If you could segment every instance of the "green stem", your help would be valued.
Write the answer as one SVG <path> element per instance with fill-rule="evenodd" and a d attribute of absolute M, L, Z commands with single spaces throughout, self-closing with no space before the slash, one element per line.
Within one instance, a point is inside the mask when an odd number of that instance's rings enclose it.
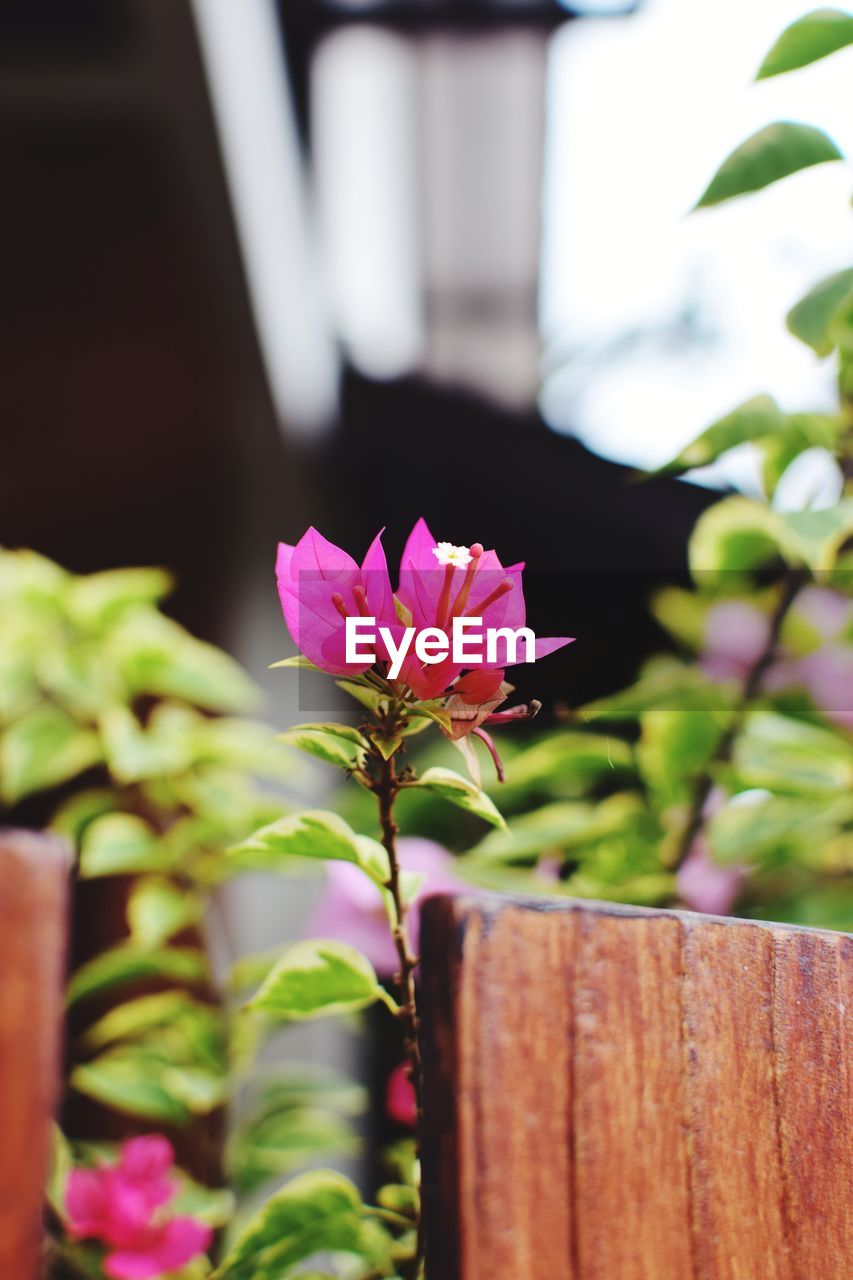
<path fill-rule="evenodd" d="M 715 767 L 729 762 L 737 738 L 753 702 L 759 693 L 763 679 L 776 655 L 783 624 L 805 581 L 805 575 L 798 571 L 790 571 L 783 580 L 781 592 L 771 619 L 765 644 L 744 678 L 741 695 L 731 721 L 718 743 L 703 773 L 696 779 L 685 824 L 679 839 L 676 855 L 671 867 L 677 871 L 687 859 L 696 838 L 702 831 L 706 823 L 705 806 L 715 784 Z"/>
<path fill-rule="evenodd" d="M 382 843 L 388 855 L 389 865 L 389 878 L 386 886 L 393 903 L 392 935 L 399 962 L 399 971 L 395 978 L 399 1005 L 398 1016 L 403 1030 L 404 1052 L 409 1064 L 409 1073 L 415 1097 L 417 1135 L 422 1131 L 423 1110 L 422 1069 L 418 1034 L 419 1026 L 416 997 L 415 972 L 418 960 L 411 950 L 406 925 L 407 906 L 401 888 L 400 866 L 396 841 L 398 827 L 394 819 L 394 803 L 402 785 L 397 778 L 393 755 L 387 761 L 376 752 L 377 772 L 371 788 L 378 801 Z M 416 1280 L 422 1273 L 425 1249 L 423 1216 L 419 1213 L 416 1252 L 404 1271 L 404 1280 Z"/>

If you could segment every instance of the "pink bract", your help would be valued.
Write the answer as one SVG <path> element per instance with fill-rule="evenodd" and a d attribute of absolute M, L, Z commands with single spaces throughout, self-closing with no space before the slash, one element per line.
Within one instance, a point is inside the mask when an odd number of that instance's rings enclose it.
<path fill-rule="evenodd" d="M 170 1216 L 164 1209 L 177 1193 L 178 1185 L 173 1175 L 174 1152 L 169 1141 L 160 1135 L 150 1135 L 125 1142 L 118 1163 L 70 1171 L 65 1195 L 69 1234 L 73 1239 L 95 1238 L 110 1248 L 104 1259 L 104 1273 L 114 1280 L 154 1280 L 182 1267 L 208 1248 L 213 1234 L 206 1224 L 187 1217 Z"/>
<path fill-rule="evenodd" d="M 386 1090 L 386 1109 L 388 1114 L 396 1123 L 414 1129 L 416 1122 L 416 1105 L 414 1089 L 410 1079 L 408 1064 L 400 1063 L 388 1078 Z"/>
<path fill-rule="evenodd" d="M 331 862 L 326 865 L 327 888 L 309 923 L 310 936 L 332 938 L 349 943 L 365 954 L 379 974 L 392 975 L 400 965 L 389 929 L 386 912 L 379 891 L 357 866 L 345 862 Z M 454 873 L 454 858 L 440 845 L 422 838 L 401 838 L 397 844 L 402 869 L 423 874 L 425 879 L 408 914 L 408 925 L 411 945 L 418 954 L 420 904 L 428 897 L 440 893 L 458 892 L 463 886 Z"/>
<path fill-rule="evenodd" d="M 374 616 L 377 627 L 389 627 L 397 639 L 401 631 L 380 534 L 374 539 L 360 567 L 348 553 L 327 540 L 312 526 L 295 545 L 279 543 L 276 570 L 280 600 L 289 632 L 302 654 L 321 669 L 335 675 L 357 675 L 369 669 L 370 663 L 346 663 L 345 628 L 347 617 Z M 424 520 L 418 519 L 406 543 L 401 563 L 398 600 L 418 631 L 431 626 L 447 630 L 455 616 L 481 617 L 484 628 L 510 627 L 515 630 L 525 625 L 525 605 L 522 587 L 522 563 L 504 568 L 495 552 L 473 544 L 466 567 L 439 564 L 435 554 L 439 547 Z M 438 664 L 425 664 L 410 655 L 400 677 L 420 699 L 430 699 L 443 693 L 464 669 L 450 659 Z M 571 642 L 567 637 L 537 639 L 535 657 L 540 658 Z M 501 640 L 493 667 L 497 672 L 507 665 L 506 641 Z M 483 664 L 471 664 L 480 671 Z"/>

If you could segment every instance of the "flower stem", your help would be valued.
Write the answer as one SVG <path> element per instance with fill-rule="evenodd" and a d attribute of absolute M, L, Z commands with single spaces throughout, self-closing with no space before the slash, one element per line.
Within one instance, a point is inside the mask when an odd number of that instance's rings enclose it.
<path fill-rule="evenodd" d="M 403 1030 L 404 1050 L 415 1097 L 416 1133 L 420 1136 L 423 1115 L 422 1079 L 415 978 L 414 974 L 418 959 L 412 952 L 406 927 L 407 904 L 402 893 L 399 860 L 396 842 L 398 827 L 394 819 L 394 803 L 402 784 L 397 777 L 393 754 L 387 761 L 377 752 L 377 770 L 371 788 L 378 801 L 382 843 L 388 855 L 389 878 L 386 886 L 393 903 L 392 933 L 399 963 L 399 971 L 395 977 L 399 1010 L 397 1014 Z M 405 1280 L 416 1280 L 422 1273 L 425 1243 L 422 1212 L 418 1219 L 416 1252 L 404 1272 Z"/>
<path fill-rule="evenodd" d="M 805 576 L 797 571 L 790 571 L 783 580 L 778 601 L 771 617 L 766 641 L 760 653 L 745 675 L 740 698 L 731 721 L 721 738 L 703 773 L 696 779 L 686 820 L 678 843 L 677 852 L 672 864 L 673 870 L 678 870 L 688 857 L 694 841 L 704 828 L 706 817 L 704 809 L 715 783 L 714 766 L 727 763 L 751 705 L 760 692 L 762 681 L 775 657 L 783 624 L 805 581 Z"/>

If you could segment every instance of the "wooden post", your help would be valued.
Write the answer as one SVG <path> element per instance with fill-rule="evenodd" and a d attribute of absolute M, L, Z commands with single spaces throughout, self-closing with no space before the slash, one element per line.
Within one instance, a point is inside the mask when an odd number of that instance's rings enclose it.
<path fill-rule="evenodd" d="M 61 839 L 27 832 L 0 829 L 0 1276 L 5 1280 L 34 1280 L 40 1271 L 44 1183 L 48 1171 L 50 1128 L 57 1102 L 64 1005 L 67 890 L 71 851 Z"/>
<path fill-rule="evenodd" d="M 430 1280 L 847 1280 L 853 1273 L 853 1049 L 851 1030 L 853 938 L 845 934 L 590 902 L 547 903 L 488 898 L 437 898 L 425 903 L 421 936 L 423 1037 L 426 1095 L 424 1178 Z"/>

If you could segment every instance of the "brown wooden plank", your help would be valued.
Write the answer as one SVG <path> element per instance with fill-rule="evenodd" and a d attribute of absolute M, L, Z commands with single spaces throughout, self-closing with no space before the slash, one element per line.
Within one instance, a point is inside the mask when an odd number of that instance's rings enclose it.
<path fill-rule="evenodd" d="M 474 1280 L 490 1280 L 501 1272 L 537 1280 L 572 1277 L 573 1234 L 570 1154 L 571 1005 L 570 999 L 573 933 L 564 919 L 509 909 L 491 919 L 474 917 L 464 935 L 459 1021 L 473 1030 L 459 1045 L 459 1121 L 463 1275 Z M 508 1178 L 506 1170 L 515 1170 L 519 1176 Z"/>
<path fill-rule="evenodd" d="M 681 929 L 678 919 L 602 914 L 579 912 L 580 932 L 575 994 L 575 1200 L 578 1229 L 579 1274 L 585 1280 L 661 1280 L 664 1275 L 686 1280 L 693 1275 L 687 1155 L 684 1137 L 685 1094 L 682 1050 Z"/>
<path fill-rule="evenodd" d="M 788 1246 L 774 1069 L 772 1005 L 774 946 L 770 930 L 749 924 L 733 927 L 699 917 L 685 917 L 684 966 L 685 1058 L 695 1266 L 697 1280 L 793 1280 Z"/>
<path fill-rule="evenodd" d="M 428 1111 L 425 1153 L 429 1280 L 761 1280 L 839 1280 L 853 1273 L 853 1145 L 849 1018 L 853 940 L 846 935 L 595 903 L 536 904 L 493 898 L 430 902 L 423 916 L 423 1013 Z"/>
<path fill-rule="evenodd" d="M 69 851 L 59 839 L 16 831 L 0 830 L 0 1150 L 0 1275 L 5 1280 L 34 1280 L 41 1256 L 43 1188 L 48 1166 L 50 1127 L 57 1099 L 61 1040 Z"/>
<path fill-rule="evenodd" d="M 838 935 L 778 930 L 775 935 L 775 988 L 773 1005 L 777 1087 L 779 1103 L 782 1157 L 790 1222 L 794 1276 L 799 1280 L 846 1280 L 853 1272 L 853 1120 L 849 1091 L 850 1051 L 850 1006 L 844 1002 L 845 989 L 849 993 L 851 939 Z"/>

